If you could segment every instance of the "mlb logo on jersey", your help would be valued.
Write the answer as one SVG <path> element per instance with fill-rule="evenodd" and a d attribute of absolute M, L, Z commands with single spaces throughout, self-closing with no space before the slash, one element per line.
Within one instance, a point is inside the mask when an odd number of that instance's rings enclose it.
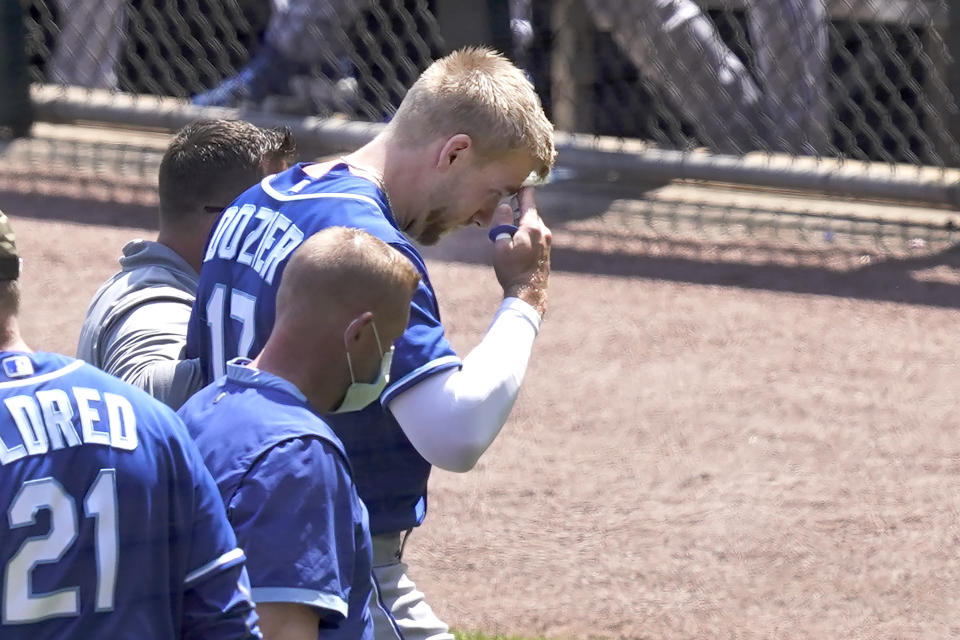
<path fill-rule="evenodd" d="M 5 358 L 1 361 L 3 372 L 9 378 L 20 378 L 30 376 L 34 374 L 34 368 L 29 358 L 24 355 L 18 355 Z"/>

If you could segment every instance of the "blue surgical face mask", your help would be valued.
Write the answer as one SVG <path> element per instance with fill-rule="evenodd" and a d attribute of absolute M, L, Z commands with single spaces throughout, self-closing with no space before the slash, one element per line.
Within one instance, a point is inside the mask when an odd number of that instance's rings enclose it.
<path fill-rule="evenodd" d="M 394 347 L 391 345 L 387 351 L 383 353 L 375 323 L 372 323 L 374 333 L 381 356 L 381 364 L 378 377 L 371 383 L 360 383 L 355 380 L 351 358 L 348 349 L 346 355 L 351 378 L 351 382 L 342 401 L 336 408 L 332 409 L 330 413 L 342 413 L 359 411 L 378 399 L 383 390 L 389 382 Z"/>

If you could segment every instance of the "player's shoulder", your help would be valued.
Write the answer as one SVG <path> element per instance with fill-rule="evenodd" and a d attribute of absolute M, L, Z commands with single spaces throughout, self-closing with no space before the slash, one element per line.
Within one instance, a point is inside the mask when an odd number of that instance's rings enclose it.
<path fill-rule="evenodd" d="M 129 399 L 134 406 L 139 407 L 167 418 L 175 416 L 174 412 L 168 407 L 140 388 L 136 387 L 85 362 L 70 358 L 74 362 L 79 363 L 71 380 L 72 384 L 86 383 L 90 386 L 103 391 L 121 395 Z"/>
<path fill-rule="evenodd" d="M 84 363 L 71 357 L 55 353 L 41 352 L 24 352 L 13 350 L 9 351 L 0 351 L 0 389 L 18 386 L 25 386 L 41 377 L 45 379 L 65 375 L 81 367 Z"/>
<path fill-rule="evenodd" d="M 222 402 L 219 414 L 227 428 L 240 429 L 255 435 L 253 439 L 266 445 L 296 438 L 323 438 L 336 448 L 342 450 L 342 445 L 326 421 L 307 404 L 306 400 L 280 385 L 285 381 L 270 375 L 267 383 L 262 383 L 262 379 L 267 377 L 263 372 L 253 371 L 262 378 L 255 384 L 228 377 L 222 378 L 216 392 L 207 396 L 206 402 Z M 269 383 L 279 379 L 280 384 L 271 387 Z"/>
<path fill-rule="evenodd" d="M 48 385 L 73 386 L 81 385 L 103 391 L 114 391 L 123 392 L 132 387 L 81 360 L 60 354 L 40 351 L 30 352 L 5 351 L 0 353 L 0 393 L 6 394 L 31 390 Z"/>
<path fill-rule="evenodd" d="M 282 209 L 287 216 L 307 218 L 305 231 L 312 233 L 329 226 L 345 226 L 363 229 L 387 243 L 404 243 L 408 242 L 397 227 L 385 193 L 378 185 L 369 179 L 352 173 L 346 164 L 334 162 L 318 177 L 306 172 L 309 165 L 299 164 L 282 173 L 264 179 L 260 185 L 264 192 L 282 206 L 289 205 Z"/>
<path fill-rule="evenodd" d="M 321 418 L 310 409 L 300 391 L 291 383 L 279 377 L 249 366 L 249 360 L 238 360 L 227 363 L 227 374 L 215 380 L 193 395 L 180 409 L 178 413 L 190 427 L 192 422 L 203 422 L 202 431 L 206 433 L 220 429 L 233 432 L 254 430 L 263 437 L 277 431 L 282 436 L 286 433 L 312 433 L 317 422 L 325 424 Z"/>
<path fill-rule="evenodd" d="M 313 482 L 325 484 L 335 477 L 352 483 L 352 468 L 341 443 L 332 432 L 323 434 L 316 431 L 310 432 L 291 433 L 284 437 L 269 442 L 256 460 L 267 463 L 255 465 L 263 469 L 271 469 L 270 473 L 288 475 L 309 479 Z"/>
<path fill-rule="evenodd" d="M 279 447 L 285 449 L 284 443 L 323 441 L 323 447 L 335 453 L 345 461 L 346 455 L 343 445 L 325 420 L 311 409 L 304 398 L 283 379 L 246 367 L 230 366 L 227 375 L 215 381 L 196 394 L 181 407 L 179 414 L 218 481 L 243 473 Z"/>
<path fill-rule="evenodd" d="M 270 485 L 281 482 L 298 486 L 300 490 L 315 494 L 339 493 L 343 487 L 352 487 L 354 483 L 353 469 L 343 444 L 330 427 L 320 416 L 308 411 L 287 411 L 267 418 L 272 424 L 268 432 L 256 434 L 255 455 L 248 456 L 248 475 L 258 477 L 260 481 Z"/>
<path fill-rule="evenodd" d="M 47 352 L 0 352 L 0 398 L 8 399 L 13 396 L 34 395 L 44 403 L 48 394 L 42 392 L 66 393 L 65 400 L 74 405 L 73 411 L 99 416 L 98 420 L 106 420 L 105 424 L 117 421 L 127 424 L 132 419 L 139 437 L 151 437 L 165 441 L 173 437 L 181 440 L 189 437 L 175 413 L 168 407 L 145 392 L 81 360 L 60 354 Z M 81 415 L 81 420 L 88 419 Z"/>
<path fill-rule="evenodd" d="M 114 297 L 130 292 L 157 287 L 171 288 L 188 293 L 196 288 L 197 273 L 180 255 L 162 243 L 135 238 L 123 247 L 123 256 L 118 260 L 122 269 L 102 284 L 94 298 L 98 299 L 110 292 Z"/>

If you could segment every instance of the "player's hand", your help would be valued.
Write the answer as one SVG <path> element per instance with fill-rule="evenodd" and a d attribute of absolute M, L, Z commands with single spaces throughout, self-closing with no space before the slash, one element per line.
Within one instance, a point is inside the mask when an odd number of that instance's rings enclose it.
<path fill-rule="evenodd" d="M 495 240 L 493 263 L 497 277 L 504 291 L 504 297 L 517 297 L 529 303 L 543 316 L 546 310 L 547 296 L 547 286 L 550 268 L 551 233 L 538 214 L 534 197 L 534 188 L 524 187 L 518 192 L 519 210 L 518 214 L 507 204 L 500 205 L 493 216 L 492 226 L 515 224 L 518 228 L 512 239 L 505 233 Z"/>

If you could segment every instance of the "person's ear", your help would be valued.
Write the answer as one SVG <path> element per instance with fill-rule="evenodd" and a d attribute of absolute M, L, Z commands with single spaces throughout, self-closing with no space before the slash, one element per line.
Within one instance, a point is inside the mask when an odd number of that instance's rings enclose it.
<path fill-rule="evenodd" d="M 368 310 L 352 320 L 347 326 L 344 332 L 344 343 L 349 351 L 349 346 L 359 342 L 363 333 L 366 328 L 373 320 L 373 313 Z"/>
<path fill-rule="evenodd" d="M 444 171 L 453 166 L 455 162 L 464 158 L 472 151 L 472 140 L 470 136 L 466 134 L 460 133 L 452 136 L 443 144 L 437 162 L 437 170 Z"/>

